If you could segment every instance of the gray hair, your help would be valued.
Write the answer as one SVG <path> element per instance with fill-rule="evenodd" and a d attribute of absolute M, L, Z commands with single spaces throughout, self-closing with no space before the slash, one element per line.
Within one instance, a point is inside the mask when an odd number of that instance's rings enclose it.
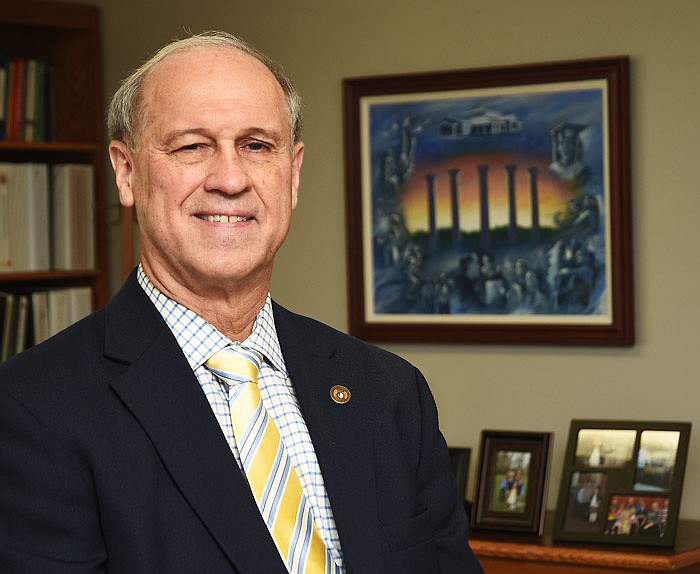
<path fill-rule="evenodd" d="M 209 31 L 193 35 L 186 38 L 173 41 L 163 47 L 126 78 L 114 94 L 109 104 L 107 112 L 107 126 L 109 139 L 122 141 L 130 147 L 135 147 L 142 133 L 144 126 L 143 96 L 145 80 L 151 70 L 168 56 L 176 52 L 199 47 L 220 47 L 238 50 L 255 58 L 267 67 L 280 85 L 285 95 L 287 104 L 287 113 L 291 130 L 292 145 L 300 140 L 303 115 L 303 106 L 301 98 L 295 87 L 279 65 L 242 39 L 226 32 L 218 31 Z"/>

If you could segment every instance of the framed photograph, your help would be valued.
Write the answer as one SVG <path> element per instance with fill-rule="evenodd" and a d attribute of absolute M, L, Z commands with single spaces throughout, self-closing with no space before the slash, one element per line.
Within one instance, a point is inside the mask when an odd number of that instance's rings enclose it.
<path fill-rule="evenodd" d="M 670 547 L 674 545 L 691 427 L 691 423 L 635 421 L 599 421 L 575 420 L 571 423 L 553 533 L 554 540 Z"/>
<path fill-rule="evenodd" d="M 470 466 L 471 450 L 470 448 L 462 447 L 448 447 L 449 451 L 451 466 L 456 479 L 460 500 L 465 500 L 467 492 L 469 467 Z"/>
<path fill-rule="evenodd" d="M 433 73 L 354 78 L 343 80 L 349 309 L 349 330 L 361 339 L 381 341 L 615 345 L 634 344 L 630 178 L 629 58 L 606 58 Z"/>
<path fill-rule="evenodd" d="M 484 430 L 481 435 L 479 464 L 475 497 L 470 518 L 472 529 L 479 529 L 531 533 L 541 536 L 543 532 L 548 478 L 553 440 L 553 433 L 498 431 Z"/>

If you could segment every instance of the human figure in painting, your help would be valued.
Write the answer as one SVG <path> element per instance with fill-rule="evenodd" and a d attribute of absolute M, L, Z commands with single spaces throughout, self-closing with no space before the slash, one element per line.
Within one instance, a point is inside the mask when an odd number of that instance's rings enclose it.
<path fill-rule="evenodd" d="M 552 146 L 552 162 L 549 167 L 550 171 L 561 179 L 579 185 L 585 183 L 590 177 L 590 171 L 583 161 L 584 157 L 584 148 L 580 133 L 588 126 L 566 122 L 556 126 L 551 130 Z"/>

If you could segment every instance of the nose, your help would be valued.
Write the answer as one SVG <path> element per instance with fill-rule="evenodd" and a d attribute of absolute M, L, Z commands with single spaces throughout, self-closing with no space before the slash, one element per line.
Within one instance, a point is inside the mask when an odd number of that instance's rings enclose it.
<path fill-rule="evenodd" d="M 243 158 L 241 158 L 234 146 L 220 146 L 214 152 L 210 158 L 207 168 L 207 176 L 205 182 L 205 191 L 219 192 L 231 195 L 239 193 L 248 189 L 251 184 L 251 180 L 248 168 Z"/>

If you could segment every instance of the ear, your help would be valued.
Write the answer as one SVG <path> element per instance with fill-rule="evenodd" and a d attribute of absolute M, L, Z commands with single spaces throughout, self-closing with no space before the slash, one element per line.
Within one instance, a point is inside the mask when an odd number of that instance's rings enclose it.
<path fill-rule="evenodd" d="M 304 146 L 303 142 L 297 142 L 294 147 L 292 162 L 292 210 L 296 207 L 298 200 L 298 191 L 300 183 L 300 173 L 304 155 Z"/>
<path fill-rule="evenodd" d="M 116 184 L 119 190 L 119 196 L 121 204 L 126 207 L 132 207 L 134 204 L 134 198 L 132 182 L 133 172 L 133 158 L 131 152 L 126 144 L 122 141 L 112 140 L 109 145 L 109 151 L 110 159 L 115 175 Z"/>

